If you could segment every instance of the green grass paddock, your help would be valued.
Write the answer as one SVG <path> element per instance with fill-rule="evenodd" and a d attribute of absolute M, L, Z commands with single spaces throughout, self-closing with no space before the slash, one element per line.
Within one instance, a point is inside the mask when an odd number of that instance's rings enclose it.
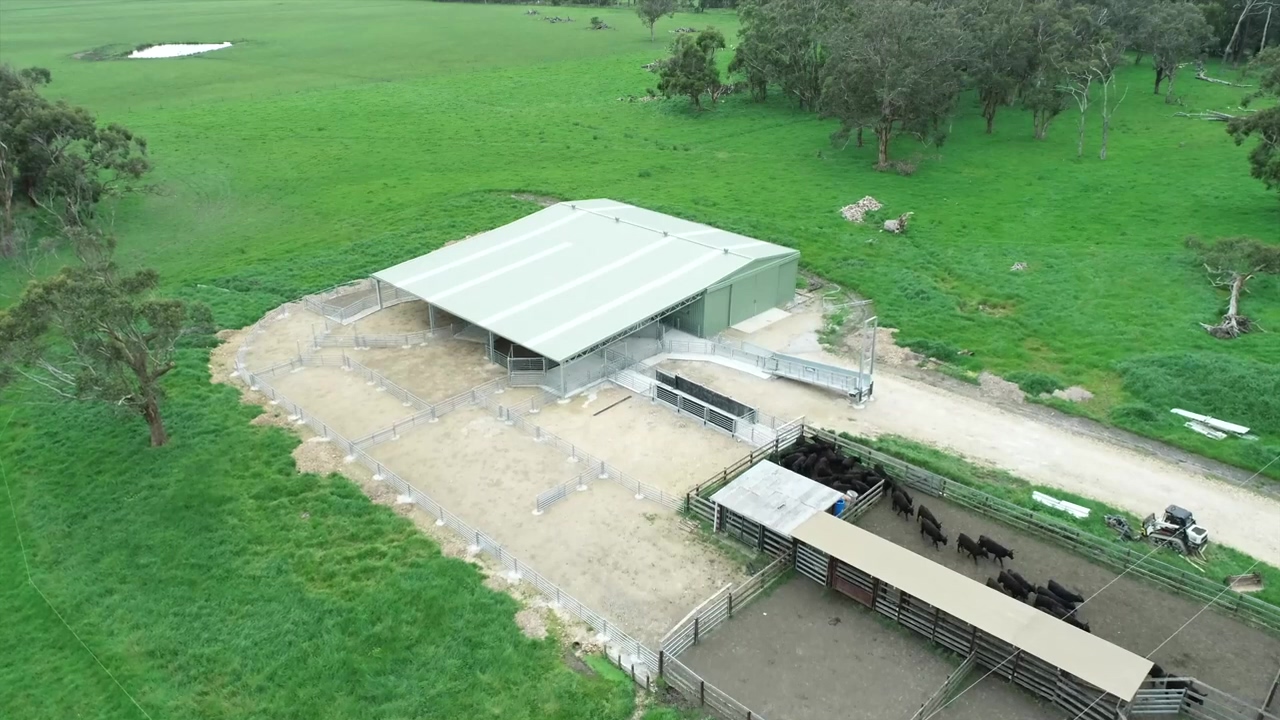
<path fill-rule="evenodd" d="M 1096 159 L 1099 116 L 1090 113 L 1086 159 L 1074 159 L 1074 116 L 1064 112 L 1044 142 L 1034 141 L 1026 113 L 1002 109 L 994 135 L 984 135 L 971 97 L 964 96 L 947 145 L 933 150 L 900 139 L 894 157 L 920 159 L 912 178 L 873 172 L 870 149 L 832 150 L 826 139 L 834 124 L 795 110 L 780 96 L 761 106 L 736 95 L 712 112 L 690 112 L 687 102 L 627 103 L 617 99 L 657 84 L 640 66 L 662 55 L 671 26 L 715 24 L 733 38 L 737 18 L 724 12 L 662 20 L 656 44 L 628 9 L 542 8 L 578 21 L 555 25 L 525 16 L 521 7 L 431 3 L 422 1 L 90 0 L 50 4 L 28 0 L 1 0 L 0 60 L 51 67 L 54 92 L 144 133 L 153 145 L 158 193 L 127 202 L 115 216 L 125 260 L 156 265 L 174 288 L 223 282 L 237 290 L 285 272 L 312 289 L 376 267 L 359 243 L 394 236 L 389 258 L 398 260 L 425 250 L 422 228 L 466 225 L 480 230 L 501 218 L 459 212 L 457 199 L 476 192 L 526 190 L 570 198 L 609 196 L 798 247 L 809 268 L 877 300 L 882 323 L 899 328 L 902 342 L 974 352 L 970 363 L 997 372 L 1034 371 L 1082 384 L 1098 398 L 1070 409 L 1254 469 L 1280 451 L 1280 399 L 1256 409 L 1234 394 L 1196 393 L 1202 373 L 1176 373 L 1170 380 L 1197 400 L 1195 409 L 1256 427 L 1261 443 L 1211 443 L 1182 428 L 1128 369 L 1184 352 L 1209 357 L 1217 368 L 1270 361 L 1268 382 L 1280 388 L 1280 333 L 1256 334 L 1229 343 L 1211 339 L 1196 323 L 1214 320 L 1225 302 L 1182 246 L 1184 236 L 1248 235 L 1274 240 L 1280 233 L 1280 201 L 1247 174 L 1246 149 L 1233 146 L 1221 124 L 1171 117 L 1176 110 L 1232 109 L 1244 91 L 1180 78 L 1181 109 L 1150 93 L 1151 69 L 1124 68 L 1117 83 L 1130 94 L 1116 112 L 1109 160 Z M 178 60 L 89 62 L 72 58 L 77 52 L 172 40 L 232 40 L 238 47 Z M 911 234 L 900 238 L 844 222 L 835 209 L 868 193 L 887 204 L 881 215 L 916 212 Z M 1260 279 L 1244 306 L 1264 327 L 1280 328 L 1280 281 Z M 1138 401 L 1159 411 L 1151 421 L 1112 416 L 1114 408 Z M 0 270 L 0 298 L 12 299 L 23 277 Z M 618 30 L 586 31 L 589 16 L 600 15 Z M 1009 272 L 1014 262 L 1028 262 L 1028 272 Z"/>
<path fill-rule="evenodd" d="M 541 9 L 579 22 L 553 25 L 523 16 L 523 8 L 394 0 L 0 0 L 0 61 L 52 68 L 54 93 L 144 134 L 152 142 L 156 191 L 124 202 L 113 215 L 124 263 L 155 265 L 173 294 L 209 301 L 223 326 L 246 325 L 280 302 L 358 276 L 532 211 L 512 191 L 624 200 L 797 247 L 811 269 L 877 300 L 882 321 L 912 344 L 973 351 L 972 367 L 1040 373 L 1087 386 L 1098 398 L 1074 409 L 1252 468 L 1280 448 L 1276 360 L 1280 355 L 1280 282 L 1256 281 L 1244 309 L 1272 331 L 1223 344 L 1199 330 L 1224 304 L 1181 245 L 1185 235 L 1277 237 L 1280 202 L 1247 174 L 1246 149 L 1234 147 L 1219 124 L 1182 119 L 1150 92 L 1151 70 L 1127 67 L 1119 79 L 1131 92 L 1116 114 L 1110 160 L 1096 160 L 1097 115 L 1090 115 L 1089 156 L 1077 162 L 1070 113 L 1059 119 L 1046 142 L 1034 142 L 1026 114 L 1003 110 L 991 137 L 966 97 L 947 145 L 934 151 L 898 141 L 895 157 L 922 155 L 914 177 L 874 173 L 868 150 L 829 148 L 833 124 L 795 110 L 781 97 L 760 106 L 736 95 L 712 112 L 692 113 L 685 102 L 619 103 L 657 82 L 639 66 L 661 56 L 672 26 L 714 24 L 733 37 L 735 16 L 715 13 L 661 20 L 657 44 L 628 9 Z M 441 557 L 431 543 L 340 479 L 298 475 L 288 454 L 296 441 L 280 431 L 252 427 L 232 390 L 208 385 L 203 348 L 189 348 L 169 383 L 172 447 L 148 451 L 142 424 L 92 407 L 48 407 L 19 392 L 6 393 L 1 418 L 15 414 L 0 443 L 17 517 L 0 507 L 0 689 L 0 716 L 138 718 L 138 712 L 26 582 L 16 530 L 22 529 L 36 581 L 71 625 L 154 717 L 299 718 L 401 717 L 622 718 L 631 712 L 630 689 L 566 670 L 553 644 L 525 640 L 511 621 L 512 601 L 483 589 L 474 570 Z M 189 40 L 237 42 L 230 50 L 177 60 L 88 62 L 72 56 L 85 50 Z M 1187 396 L 1198 410 L 1256 427 L 1258 443 L 1201 441 L 1170 420 L 1166 405 Z M 883 215 L 916 212 L 910 235 L 892 237 L 843 221 L 835 210 L 869 193 L 886 204 Z M 1243 91 L 1195 82 L 1187 72 L 1178 82 L 1188 110 L 1231 108 Z M 26 277 L 9 266 L 0 270 L 0 303 L 11 303 Z M 616 31 L 586 31 L 591 15 L 602 15 Z"/>
<path fill-rule="evenodd" d="M 10 488 L 35 582 L 69 623 L 153 718 L 627 718 L 635 703 L 631 684 L 577 674 L 562 663 L 557 639 L 526 639 L 514 624 L 515 601 L 482 585 L 478 569 L 445 556 L 408 521 L 371 502 L 345 478 L 298 474 L 288 453 L 299 441 L 287 431 L 249 426 L 258 409 L 240 405 L 233 389 L 208 383 L 204 350 L 184 350 L 169 407 L 175 441 L 161 450 L 149 450 L 138 426 L 97 410 L 66 407 L 41 409 L 45 422 L 20 412 L 0 441 Z M 17 718 L 142 717 L 27 583 L 7 497 L 0 523 L 5 588 L 1 597 L 0 716 Z M 52 435 L 46 421 L 63 429 Z"/>

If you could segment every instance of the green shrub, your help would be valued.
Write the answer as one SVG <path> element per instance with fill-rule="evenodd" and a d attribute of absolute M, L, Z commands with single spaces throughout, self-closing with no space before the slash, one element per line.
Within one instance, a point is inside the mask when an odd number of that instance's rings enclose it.
<path fill-rule="evenodd" d="M 1049 374 L 1031 371 L 1017 371 L 1005 375 L 1005 379 L 1015 383 L 1027 394 L 1034 397 L 1043 394 L 1050 394 L 1054 391 L 1065 388 L 1066 384 L 1058 378 Z"/>
<path fill-rule="evenodd" d="M 1133 423 L 1152 423 L 1160 420 L 1160 413 L 1150 406 L 1139 403 L 1129 403 L 1116 406 L 1110 412 L 1111 419 L 1118 424 Z"/>
<path fill-rule="evenodd" d="M 945 342 L 927 339 L 902 340 L 901 344 L 916 352 L 931 358 L 945 362 L 957 362 L 961 357 L 959 349 Z"/>
<path fill-rule="evenodd" d="M 1136 399 L 1163 412 L 1173 408 L 1181 408 L 1251 427 L 1256 433 L 1280 433 L 1280 364 L 1259 362 L 1218 353 L 1180 353 L 1143 356 L 1118 364 L 1125 390 Z"/>

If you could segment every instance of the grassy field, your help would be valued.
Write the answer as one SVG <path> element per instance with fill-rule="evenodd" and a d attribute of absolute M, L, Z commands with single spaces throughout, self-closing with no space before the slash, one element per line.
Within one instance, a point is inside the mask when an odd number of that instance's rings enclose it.
<path fill-rule="evenodd" d="M 402 238 L 397 257 L 416 251 L 414 227 L 458 221 L 447 201 L 475 191 L 526 189 L 566 197 L 613 196 L 798 246 L 811 268 L 878 300 L 883 322 L 901 328 L 901 338 L 974 351 L 971 361 L 998 372 L 1033 369 L 1083 384 L 1099 396 L 1089 412 L 1105 420 L 1118 404 L 1156 401 L 1133 376 L 1152 363 L 1174 368 L 1173 382 L 1193 394 L 1203 375 L 1180 375 L 1168 354 L 1210 353 L 1209 362 L 1230 367 L 1280 354 L 1276 336 L 1258 335 L 1228 344 L 1210 339 L 1194 323 L 1213 318 L 1221 300 L 1180 245 L 1185 235 L 1278 234 L 1280 203 L 1246 174 L 1242 155 L 1218 125 L 1169 117 L 1172 109 L 1144 91 L 1150 71 L 1137 67 L 1121 77 L 1134 91 L 1118 113 L 1110 161 L 1073 159 L 1070 117 L 1063 117 L 1048 143 L 1030 140 L 1026 115 L 1007 111 L 989 137 L 969 106 L 956 120 L 951 142 L 909 178 L 872 173 L 866 151 L 826 147 L 831 124 L 793 111 L 782 100 L 761 106 L 736 98 L 712 113 L 690 113 L 685 103 L 629 104 L 616 99 L 655 83 L 639 66 L 661 54 L 629 12 L 597 10 L 620 30 L 587 33 L 584 23 L 550 25 L 524 16 L 519 8 L 419 3 L 166 3 L 94 2 L 49 8 L 6 0 L 5 60 L 52 66 L 55 91 L 147 134 L 155 150 L 163 193 L 122 208 L 118 225 L 130 257 L 156 264 L 175 286 L 243 278 L 245 264 L 307 263 L 315 253 L 392 233 Z M 196 26 L 204 36 L 244 41 L 242 47 L 181 61 L 93 63 L 70 58 L 78 51 L 186 36 Z M 887 212 L 916 211 L 912 236 L 894 239 L 843 222 L 834 210 L 866 193 L 884 200 Z M 1272 444 L 1280 433 L 1280 409 L 1241 407 L 1234 396 L 1204 393 L 1195 406 L 1258 427 Z M 1189 81 L 1182 83 L 1189 108 L 1230 106 L 1241 91 Z M 1248 300 L 1264 326 L 1280 322 L 1280 282 L 1263 281 Z M 1113 418 L 1141 430 L 1195 442 L 1155 404 L 1157 421 L 1128 411 Z M 299 279 L 318 282 L 355 275 L 371 266 L 354 251 Z M 1248 466 L 1270 451 L 1256 444 L 1237 449 L 1204 443 L 1207 450 Z M 733 32 L 733 15 L 698 17 Z M 1030 264 L 1028 273 L 1008 272 L 1019 261 Z M 902 142 L 898 156 L 919 152 Z"/>
<path fill-rule="evenodd" d="M 483 229 L 508 217 L 476 208 L 475 194 L 527 190 L 568 198 L 609 196 L 798 247 L 809 268 L 877 300 L 882 322 L 900 329 L 901 340 L 944 356 L 963 348 L 969 368 L 1045 373 L 1092 390 L 1095 401 L 1071 409 L 1255 469 L 1280 452 L 1280 333 L 1257 334 L 1229 343 L 1209 338 L 1196 323 L 1214 320 L 1224 302 L 1181 244 L 1186 235 L 1280 237 L 1280 202 L 1247 174 L 1244 156 L 1217 124 L 1172 117 L 1173 108 L 1148 92 L 1150 68 L 1127 68 L 1118 81 L 1131 92 L 1117 112 L 1109 160 L 1096 159 L 1097 117 L 1091 115 L 1087 157 L 1074 159 L 1073 116 L 1063 115 L 1045 143 L 1032 140 L 1028 115 L 1006 109 L 989 137 L 967 97 L 946 146 L 932 151 L 899 140 L 895 156 L 922 156 L 914 177 L 874 173 L 868 149 L 830 149 L 832 124 L 793 110 L 782 97 L 761 106 L 735 96 L 713 112 L 691 113 L 686 102 L 628 103 L 617 100 L 656 84 L 639 66 L 662 55 L 665 25 L 714 23 L 733 36 L 736 17 L 717 13 L 662 21 L 657 44 L 626 10 L 563 9 L 578 22 L 552 25 L 523 15 L 523 8 L 422 2 L 90 0 L 49 5 L 28 0 L 1 0 L 0 60 L 51 67 L 54 92 L 147 135 L 154 152 L 159 193 L 127 203 L 116 215 L 126 259 L 158 266 L 174 289 L 208 284 L 238 291 L 317 287 L 378 267 L 361 243 L 390 240 L 388 257 L 397 260 L 427 249 L 420 230 L 447 226 Z M 182 60 L 90 62 L 73 58 L 78 52 L 175 39 L 232 40 L 239 47 Z M 1264 438 L 1258 443 L 1213 443 L 1183 429 L 1167 411 L 1171 402 L 1253 426 Z M 841 220 L 836 209 L 868 193 L 885 202 L 884 214 L 916 212 L 910 236 L 892 237 Z M 1195 82 L 1189 72 L 1180 84 L 1187 110 L 1237 105 L 1241 90 Z M 1244 305 L 1266 328 L 1280 328 L 1280 280 L 1260 279 Z M 0 270 L 0 298 L 13 298 L 22 277 Z M 584 29 L 594 13 L 619 28 L 601 33 Z M 1249 381 L 1212 384 L 1205 378 L 1224 375 Z M 1015 261 L 1029 264 L 1028 272 L 1009 272 Z"/>
<path fill-rule="evenodd" d="M 916 345 L 929 340 L 937 354 L 970 349 L 969 367 L 1046 373 L 1090 388 L 1099 398 L 1083 411 L 1254 468 L 1280 450 L 1280 333 L 1256 334 L 1228 344 L 1209 339 L 1195 323 L 1213 320 L 1222 302 L 1182 247 L 1183 236 L 1278 235 L 1280 203 L 1246 172 L 1244 155 L 1216 124 L 1169 117 L 1173 110 L 1148 93 L 1150 69 L 1126 69 L 1120 80 L 1133 90 L 1117 114 L 1110 159 L 1075 161 L 1068 115 L 1045 142 L 1033 142 L 1025 114 L 1004 112 L 990 137 L 967 100 L 945 148 L 928 152 L 913 178 L 873 173 L 866 150 L 829 148 L 832 124 L 795 111 L 781 98 L 760 106 L 737 96 L 710 113 L 691 113 L 685 102 L 627 103 L 617 99 L 657 84 L 640 66 L 663 52 L 627 10 L 552 10 L 578 22 L 554 25 L 526 17 L 519 7 L 352 0 L 0 0 L 0 61 L 53 69 L 52 92 L 146 135 L 153 151 L 156 191 L 116 208 L 122 260 L 159 268 L 171 293 L 208 301 L 224 326 L 243 326 L 284 300 L 382 267 L 532 211 L 514 190 L 571 198 L 612 197 L 798 247 L 809 268 L 877 300 L 882 320 Z M 208 385 L 203 348 L 189 348 L 169 384 L 173 446 L 148 452 L 142 425 L 94 408 L 48 408 L 14 392 L 5 396 L 0 449 L 16 513 L 0 512 L 0 689 L 0 716 L 39 718 L 141 716 L 25 581 L 17 530 L 22 530 L 36 581 L 74 629 L 154 717 L 626 717 L 632 709 L 629 688 L 566 670 L 553 643 L 524 640 L 511 620 L 513 604 L 340 479 L 297 475 L 288 453 L 294 441 L 279 431 L 253 428 L 231 390 Z M 1172 402 L 1255 426 L 1264 440 L 1250 444 L 1202 444 L 1165 417 Z M 141 42 L 236 41 L 234 49 L 182 60 L 89 62 L 72 57 L 84 51 L 114 52 Z M 886 203 L 885 214 L 916 212 L 911 235 L 891 238 L 843 221 L 835 210 L 869 193 Z M 1280 329 L 1280 281 L 1258 281 L 1244 308 L 1271 330 Z M 1242 92 L 1184 79 L 1179 83 L 1189 109 L 1232 107 Z M 732 14 L 664 19 L 657 29 L 713 23 L 732 36 Z M 11 303 L 25 278 L 0 267 L 0 304 Z M 618 31 L 585 31 L 590 15 L 601 15 Z M 899 142 L 899 158 L 918 151 Z"/>
<path fill-rule="evenodd" d="M 635 703 L 630 683 L 576 673 L 563 663 L 558 641 L 526 639 L 513 622 L 516 602 L 483 586 L 476 568 L 446 557 L 408 521 L 371 502 L 346 479 L 297 474 L 288 452 L 298 441 L 287 431 L 249 426 L 258 409 L 239 405 L 234 390 L 208 383 L 204 350 L 185 350 L 169 407 L 175 442 L 160 451 L 148 450 L 145 436 L 102 411 L 67 407 L 42 411 L 61 433 L 21 412 L 0 439 L 7 479 L 35 582 L 71 626 L 153 718 L 608 718 L 627 719 Z M 0 718 L 133 718 L 142 717 L 27 583 L 7 496 L 0 526 L 5 587 L 0 598 Z"/>

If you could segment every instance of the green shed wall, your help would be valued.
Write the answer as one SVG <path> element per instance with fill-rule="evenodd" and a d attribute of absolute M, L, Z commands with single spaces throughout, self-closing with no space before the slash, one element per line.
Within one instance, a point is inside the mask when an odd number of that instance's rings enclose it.
<path fill-rule="evenodd" d="M 708 290 L 699 310 L 702 314 L 700 335 L 705 336 L 715 335 L 731 326 L 764 312 L 770 308 L 782 306 L 793 300 L 798 269 L 798 255 L 780 259 L 774 258 L 758 260 Z"/>
<path fill-rule="evenodd" d="M 729 320 L 731 303 L 731 285 L 724 285 L 717 288 L 708 290 L 704 299 L 702 316 L 699 323 L 701 327 L 700 336 L 706 337 L 711 336 L 723 331 L 732 324 Z"/>

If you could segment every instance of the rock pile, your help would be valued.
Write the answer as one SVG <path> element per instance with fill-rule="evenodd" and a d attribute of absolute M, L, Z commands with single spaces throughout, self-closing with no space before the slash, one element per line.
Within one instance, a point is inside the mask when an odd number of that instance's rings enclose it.
<path fill-rule="evenodd" d="M 883 208 L 882 204 L 870 196 L 867 196 L 853 204 L 843 207 L 840 211 L 847 221 L 862 223 L 866 214 Z"/>

